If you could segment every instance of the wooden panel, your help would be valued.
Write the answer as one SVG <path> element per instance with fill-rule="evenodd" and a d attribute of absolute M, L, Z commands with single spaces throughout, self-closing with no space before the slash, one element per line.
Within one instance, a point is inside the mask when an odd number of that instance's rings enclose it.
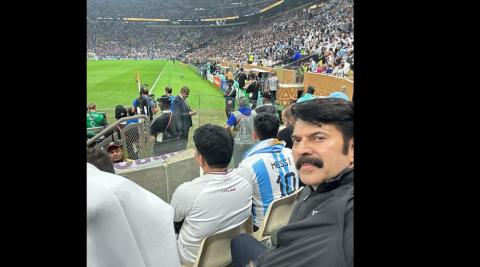
<path fill-rule="evenodd" d="M 324 74 L 310 73 L 306 72 L 304 76 L 304 92 L 306 92 L 307 88 L 311 85 L 315 87 L 315 91 L 314 95 L 319 96 L 327 96 L 333 92 L 341 92 L 343 91 L 342 87 L 345 86 L 345 90 L 344 92 L 352 101 L 353 93 L 353 81 L 346 79 Z"/>
<path fill-rule="evenodd" d="M 290 103 L 291 100 L 295 100 L 297 99 L 298 87 L 282 87 L 284 88 L 279 88 L 277 89 L 276 98 L 280 104 L 284 106 Z"/>
<path fill-rule="evenodd" d="M 270 67 L 258 66 L 246 64 L 247 65 L 243 65 L 243 68 L 246 69 L 250 69 L 254 68 L 261 69 L 266 71 L 271 72 L 273 68 Z"/>
<path fill-rule="evenodd" d="M 273 70 L 277 72 L 277 76 L 279 80 L 280 83 L 291 84 L 295 83 L 295 71 L 293 70 L 286 69 L 274 68 Z"/>

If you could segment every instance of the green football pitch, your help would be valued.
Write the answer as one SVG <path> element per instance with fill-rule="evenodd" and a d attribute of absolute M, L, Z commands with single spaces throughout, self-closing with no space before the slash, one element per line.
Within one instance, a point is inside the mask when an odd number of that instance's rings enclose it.
<path fill-rule="evenodd" d="M 177 95 L 183 86 L 187 86 L 191 89 L 188 100 L 190 107 L 198 112 L 193 118 L 194 124 L 194 128 L 206 123 L 212 123 L 220 125 L 225 125 L 226 118 L 224 110 L 225 106 L 222 92 L 207 80 L 203 80 L 194 67 L 176 61 L 174 65 L 172 61 L 159 60 L 87 60 L 87 103 L 96 103 L 98 111 L 106 112 L 109 123 L 114 123 L 114 110 L 116 105 L 123 105 L 130 108 L 134 99 L 138 97 L 138 87 L 136 81 L 137 72 L 140 76 L 141 84 L 147 84 L 152 93 L 155 94 L 155 100 L 165 93 L 165 86 L 170 85 L 173 89 L 173 95 Z"/>

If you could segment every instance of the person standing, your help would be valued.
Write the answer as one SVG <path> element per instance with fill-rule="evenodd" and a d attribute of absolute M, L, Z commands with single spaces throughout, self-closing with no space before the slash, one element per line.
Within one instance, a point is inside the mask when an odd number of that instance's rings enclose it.
<path fill-rule="evenodd" d="M 182 146 L 182 149 L 185 149 L 188 141 L 189 129 L 193 126 L 192 120 L 192 116 L 196 115 L 197 112 L 191 109 L 186 100 L 189 96 L 190 90 L 187 86 L 183 86 L 180 91 L 179 95 L 175 98 L 173 103 L 174 109 L 174 114 L 176 117 L 177 128 L 180 130 L 180 138 L 183 139 L 184 143 Z"/>

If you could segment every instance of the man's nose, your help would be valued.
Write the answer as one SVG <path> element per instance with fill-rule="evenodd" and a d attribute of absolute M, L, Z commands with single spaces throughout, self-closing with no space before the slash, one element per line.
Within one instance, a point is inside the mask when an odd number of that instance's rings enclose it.
<path fill-rule="evenodd" d="M 295 154 L 300 155 L 308 155 L 312 154 L 312 151 L 310 143 L 307 140 L 303 139 L 295 144 L 292 149 Z"/>

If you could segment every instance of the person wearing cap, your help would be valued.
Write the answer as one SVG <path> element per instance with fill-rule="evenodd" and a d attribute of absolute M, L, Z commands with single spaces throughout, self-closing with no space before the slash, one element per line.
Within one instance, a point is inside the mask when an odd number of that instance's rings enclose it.
<path fill-rule="evenodd" d="M 343 99 L 347 101 L 350 101 L 349 97 L 344 93 L 342 92 L 333 92 L 327 97 L 332 98 L 339 98 Z"/>
<path fill-rule="evenodd" d="M 300 103 L 311 100 L 317 98 L 314 96 L 315 88 L 312 86 L 308 86 L 307 91 L 307 93 L 300 98 L 298 99 L 296 103 Z"/>
<path fill-rule="evenodd" d="M 111 159 L 113 163 L 128 162 L 133 161 L 131 160 L 126 158 L 123 152 L 123 149 L 120 143 L 118 141 L 116 142 L 111 142 L 108 147 L 107 149 L 107 153 L 109 154 Z"/>
<path fill-rule="evenodd" d="M 225 111 L 226 113 L 227 118 L 229 117 L 231 112 L 235 110 L 235 104 L 236 92 L 237 92 L 235 87 L 233 86 L 234 82 L 231 78 L 230 80 L 228 80 L 226 92 L 224 94 L 226 105 Z"/>

